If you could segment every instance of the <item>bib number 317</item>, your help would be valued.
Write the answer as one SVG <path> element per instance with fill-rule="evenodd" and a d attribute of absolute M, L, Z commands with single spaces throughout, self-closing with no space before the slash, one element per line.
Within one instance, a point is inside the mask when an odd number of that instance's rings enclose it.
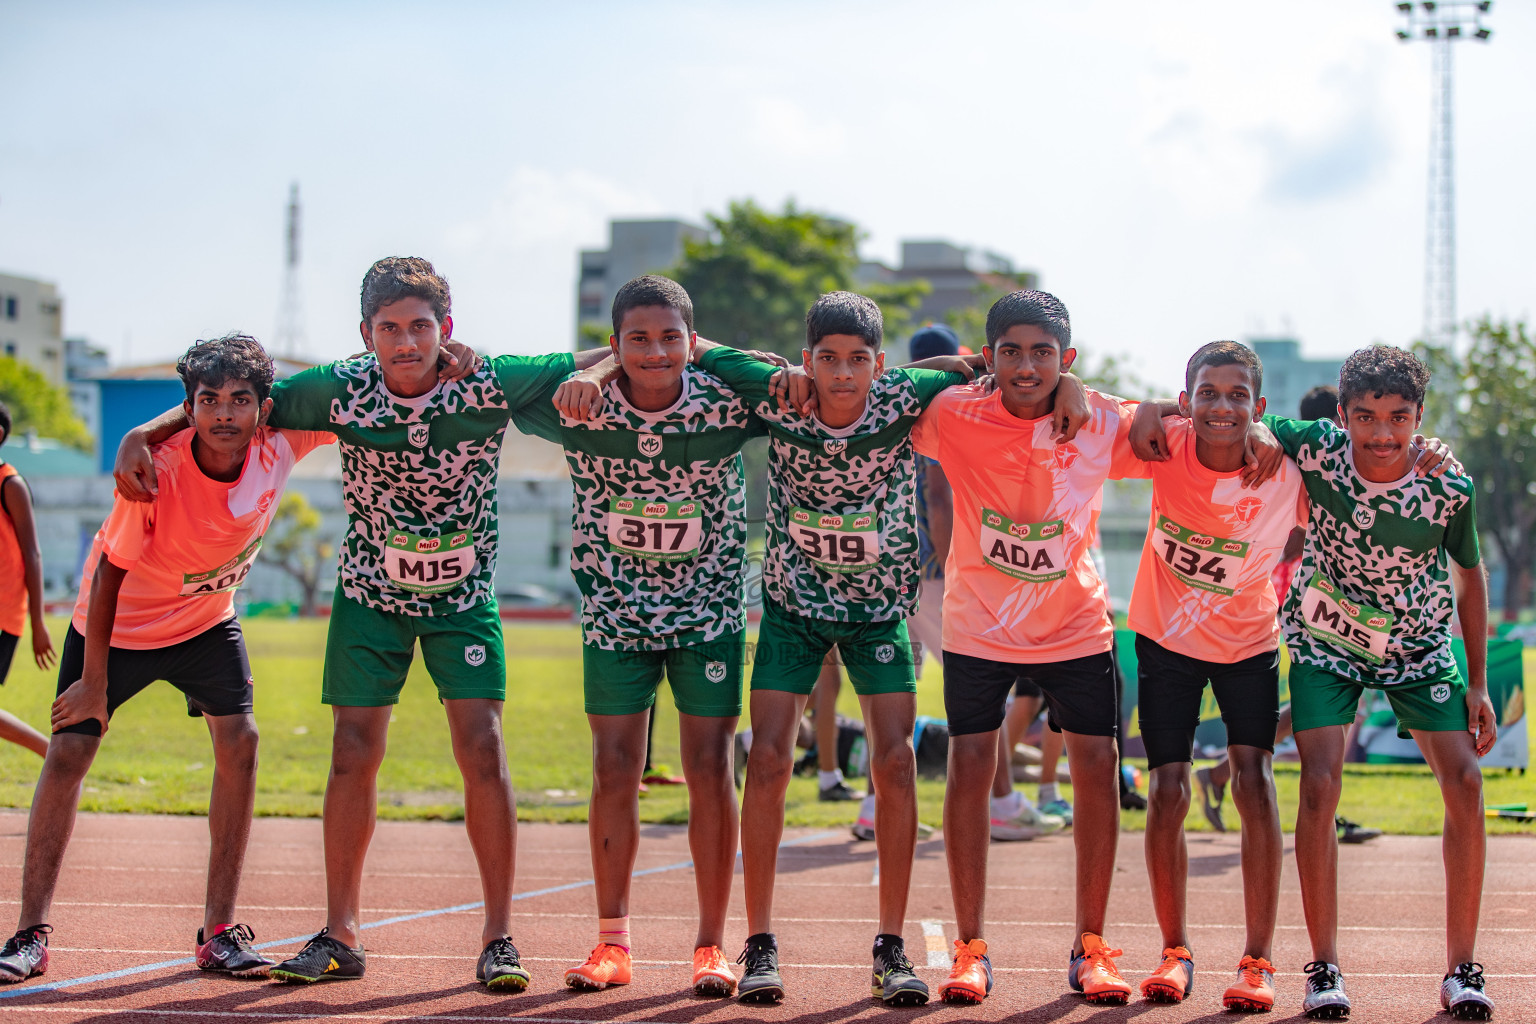
<path fill-rule="evenodd" d="M 633 498 L 621 498 L 610 500 L 607 529 L 610 548 L 632 556 L 657 561 L 680 561 L 694 558 L 699 552 L 702 535 L 702 512 L 697 501 L 667 502 Z"/>
<path fill-rule="evenodd" d="M 396 585 L 410 592 L 424 594 L 441 594 L 458 589 L 473 570 L 475 559 L 473 536 L 468 530 L 437 537 L 418 536 L 401 531 L 391 531 L 384 553 L 386 574 Z"/>
<path fill-rule="evenodd" d="M 878 564 L 880 557 L 880 545 L 878 520 L 872 511 L 863 510 L 844 514 L 825 513 L 791 506 L 788 527 L 791 538 L 809 560 L 823 570 L 834 572 L 858 572 Z"/>

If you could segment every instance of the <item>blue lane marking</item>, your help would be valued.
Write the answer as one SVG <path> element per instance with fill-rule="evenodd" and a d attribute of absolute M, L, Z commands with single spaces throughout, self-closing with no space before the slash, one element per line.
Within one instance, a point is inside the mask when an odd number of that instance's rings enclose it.
<path fill-rule="evenodd" d="M 195 957 L 186 957 L 86 976 L 0 991 L 0 1000 L 115 979 L 195 963 Z M 483 900 L 470 903 L 401 915 L 362 924 L 359 930 L 364 930 L 452 913 L 482 909 Z M 590 879 L 514 894 L 511 898 L 513 902 L 590 886 L 595 883 Z M 692 859 L 671 864 L 633 872 L 632 879 L 692 867 Z M 835 832 L 822 832 L 782 842 L 780 848 L 796 846 L 835 836 Z M 313 936 L 301 935 L 252 945 L 254 950 L 307 941 Z"/>

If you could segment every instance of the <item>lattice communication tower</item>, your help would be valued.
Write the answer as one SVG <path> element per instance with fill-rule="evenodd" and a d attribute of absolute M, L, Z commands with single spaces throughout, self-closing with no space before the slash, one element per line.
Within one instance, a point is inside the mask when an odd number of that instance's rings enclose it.
<path fill-rule="evenodd" d="M 304 325 L 303 306 L 300 276 L 300 224 L 301 210 L 299 196 L 299 186 L 296 181 L 291 186 L 286 214 L 285 269 L 274 346 L 277 353 L 292 358 L 301 358 L 307 349 L 307 339 Z"/>

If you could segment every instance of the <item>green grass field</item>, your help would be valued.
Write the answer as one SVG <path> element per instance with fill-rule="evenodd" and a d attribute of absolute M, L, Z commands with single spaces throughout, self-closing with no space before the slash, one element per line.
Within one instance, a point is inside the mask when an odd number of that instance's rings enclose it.
<path fill-rule="evenodd" d="M 590 738 L 582 708 L 579 632 L 575 626 L 508 624 L 506 632 L 510 681 L 505 720 L 510 763 L 523 821 L 585 821 L 590 775 Z M 255 618 L 244 623 L 257 689 L 257 717 L 262 735 L 257 814 L 319 816 L 327 773 L 332 717 L 318 700 L 326 621 Z M 213 769 L 205 724 L 187 716 L 182 696 L 167 684 L 156 684 L 118 711 L 84 791 L 81 806 L 87 810 L 196 814 L 204 812 Z M 379 779 L 380 815 L 389 818 L 459 818 L 463 812 L 460 781 L 450 754 L 446 722 L 429 679 L 418 662 L 413 669 L 391 728 L 390 748 Z M 1340 813 L 1394 833 L 1437 834 L 1441 817 L 1437 790 L 1427 769 L 1415 766 L 1349 766 Z M 35 669 L 24 637 L 0 700 L 0 706 L 45 729 L 56 676 Z M 818 803 L 814 778 L 796 778 L 791 784 L 787 813 L 789 824 L 817 826 L 852 823 L 855 806 Z M 0 806 L 28 807 L 40 761 L 33 754 L 7 744 L 0 747 Z M 655 787 L 641 802 L 642 818 L 651 823 L 680 823 L 687 819 L 683 787 Z M 1491 769 L 1485 774 L 1488 803 L 1536 802 L 1536 787 L 1527 777 Z M 677 718 L 664 691 L 657 729 L 658 761 L 677 765 Z M 1275 771 L 1286 829 L 1294 822 L 1298 777 L 1295 764 L 1278 764 Z M 919 689 L 919 713 L 943 717 L 939 669 L 931 661 Z M 918 791 L 923 821 L 941 825 L 943 782 L 921 781 Z M 1536 826 L 1490 819 L 1489 832 L 1536 832 Z M 1129 811 L 1123 818 L 1126 829 L 1141 829 L 1145 815 Z M 842 696 L 848 713 L 857 714 L 857 702 L 846 686 Z M 1199 812 L 1191 812 L 1190 829 L 1208 828 Z M 64 620 L 50 623 L 55 639 L 63 638 Z M 1228 822 L 1235 826 L 1236 816 L 1228 802 Z"/>

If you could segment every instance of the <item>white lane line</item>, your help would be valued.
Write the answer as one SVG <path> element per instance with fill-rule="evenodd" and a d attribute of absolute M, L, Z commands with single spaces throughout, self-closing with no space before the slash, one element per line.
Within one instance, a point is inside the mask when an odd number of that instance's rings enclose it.
<path fill-rule="evenodd" d="M 933 968 L 947 968 L 950 964 L 946 934 L 942 922 L 932 921 L 922 921 L 921 925 L 924 937 L 927 955 L 926 966 Z"/>

